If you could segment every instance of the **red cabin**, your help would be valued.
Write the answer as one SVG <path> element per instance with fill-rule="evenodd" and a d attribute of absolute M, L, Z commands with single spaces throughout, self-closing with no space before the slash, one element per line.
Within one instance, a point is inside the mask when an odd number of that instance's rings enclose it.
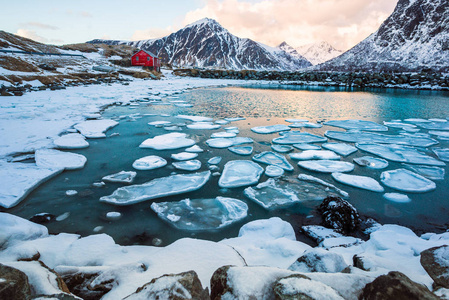
<path fill-rule="evenodd" d="M 148 51 L 142 50 L 140 50 L 131 57 L 131 64 L 134 66 L 140 66 L 151 67 L 154 69 L 152 70 L 160 71 L 161 62 L 159 57 Z"/>

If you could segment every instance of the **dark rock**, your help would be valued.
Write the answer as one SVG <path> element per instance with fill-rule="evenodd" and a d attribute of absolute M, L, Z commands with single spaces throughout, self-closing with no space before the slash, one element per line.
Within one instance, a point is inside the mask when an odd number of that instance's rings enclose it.
<path fill-rule="evenodd" d="M 64 293 L 59 293 L 61 294 L 45 295 L 41 295 L 37 298 L 42 299 L 50 299 L 55 300 L 53 299 L 66 300 L 78 300 L 82 299 L 73 295 Z"/>
<path fill-rule="evenodd" d="M 40 213 L 42 214 L 37 214 L 30 218 L 29 220 L 32 222 L 40 224 L 45 224 L 55 220 L 56 216 L 52 214 L 44 213 Z"/>
<path fill-rule="evenodd" d="M 11 267 L 4 265 L 0 264 L 0 276 L 3 280 L 0 283 L 0 299 L 11 299 L 18 300 L 27 299 L 25 300 L 31 299 L 31 290 L 28 281 L 28 277 L 21 271 Z"/>
<path fill-rule="evenodd" d="M 405 275 L 396 271 L 377 277 L 373 282 L 366 285 L 359 299 L 362 300 L 423 300 L 425 299 L 432 300 L 440 299 L 436 295 L 429 291 L 427 287 L 412 281 Z"/>
<path fill-rule="evenodd" d="M 70 291 L 77 296 L 81 297 L 85 300 L 92 300 L 99 299 L 108 292 L 112 289 L 112 285 L 105 283 L 99 284 L 94 286 L 91 284 L 93 281 L 99 274 L 99 273 L 88 274 L 84 273 L 76 273 L 74 274 L 64 275 L 62 278 Z"/>
<path fill-rule="evenodd" d="M 321 213 L 324 225 L 326 227 L 334 229 L 339 232 L 344 234 L 348 234 L 356 230 L 361 222 L 361 220 L 357 211 L 349 202 L 338 197 L 330 196 L 323 200 L 323 201 L 317 210 Z"/>
<path fill-rule="evenodd" d="M 209 296 L 208 289 L 203 289 L 200 281 L 195 271 L 190 271 L 177 274 L 170 274 L 155 278 L 152 281 L 137 289 L 136 292 L 124 298 L 125 299 L 171 299 L 176 300 L 189 299 L 206 300 L 210 299 Z M 157 281 L 164 282 L 161 284 Z"/>
<path fill-rule="evenodd" d="M 342 256 L 336 253 L 330 252 L 321 248 L 312 248 L 314 249 L 307 250 L 289 269 L 296 271 L 303 272 L 315 272 L 332 273 L 336 273 L 340 272 L 347 267 L 347 265 L 344 260 Z"/>
<path fill-rule="evenodd" d="M 366 258 L 361 255 L 354 255 L 353 258 L 353 266 L 360 269 L 365 271 L 369 271 L 371 270 L 370 265 Z"/>
<path fill-rule="evenodd" d="M 56 69 L 56 67 L 43 63 L 43 64 L 38 65 L 39 68 L 50 71 L 55 71 Z"/>
<path fill-rule="evenodd" d="M 445 288 L 449 288 L 449 246 L 447 245 L 432 248 L 422 251 L 420 261 L 422 266 L 426 270 L 430 277 L 434 280 L 435 284 L 441 286 Z"/>
<path fill-rule="evenodd" d="M 228 285 L 227 271 L 233 266 L 223 266 L 216 270 L 213 275 L 210 282 L 211 290 L 210 299 L 214 300 L 216 299 L 220 299 L 222 298 L 220 297 L 229 292 L 232 296 L 233 292 L 232 288 Z"/>

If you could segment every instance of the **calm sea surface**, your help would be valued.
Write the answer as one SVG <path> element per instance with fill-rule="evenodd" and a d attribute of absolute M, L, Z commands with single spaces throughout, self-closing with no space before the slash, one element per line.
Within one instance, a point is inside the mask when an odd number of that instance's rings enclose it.
<path fill-rule="evenodd" d="M 27 218 L 37 213 L 47 212 L 57 216 L 70 211 L 70 216 L 65 220 L 52 222 L 47 225 L 51 233 L 67 232 L 88 235 L 96 232 L 109 234 L 120 244 L 151 244 L 154 237 L 162 239 L 164 245 L 182 237 L 194 237 L 218 241 L 224 238 L 236 236 L 241 225 L 251 220 L 278 216 L 296 225 L 306 222 L 314 223 L 314 209 L 320 202 L 298 204 L 286 209 L 268 211 L 243 196 L 243 188 L 229 189 L 220 189 L 217 184 L 219 177 L 214 177 L 199 191 L 153 200 L 160 202 L 221 196 L 237 198 L 246 202 L 249 207 L 248 217 L 242 221 L 220 230 L 212 232 L 194 233 L 178 230 L 160 219 L 150 208 L 152 200 L 128 206 L 115 206 L 98 201 L 101 196 L 109 195 L 122 184 L 108 183 L 103 187 L 93 187 L 92 183 L 101 181 L 102 177 L 122 170 L 131 171 L 134 160 L 147 155 L 158 155 L 165 158 L 169 163 L 165 168 L 148 171 L 139 171 L 134 183 L 138 184 L 174 173 L 190 173 L 176 170 L 171 165 L 170 154 L 179 152 L 183 149 L 164 151 L 138 148 L 139 144 L 146 139 L 158 135 L 168 133 L 165 129 L 148 126 L 148 122 L 163 120 L 182 124 L 185 120 L 173 117 L 179 114 L 208 116 L 217 119 L 228 117 L 243 117 L 247 118 L 221 127 L 236 126 L 241 130 L 238 136 L 247 136 L 254 139 L 254 153 L 269 151 L 272 139 L 280 135 L 276 133 L 264 135 L 252 133 L 249 128 L 262 125 L 287 124 L 286 118 L 306 119 L 312 122 L 340 119 L 358 119 L 379 122 L 412 118 L 449 118 L 449 92 L 391 90 L 349 91 L 332 88 L 300 88 L 292 86 L 249 86 L 243 87 L 209 88 L 189 91 L 176 97 L 163 98 L 161 102 L 169 105 L 157 105 L 147 102 L 140 102 L 138 106 L 125 106 L 111 107 L 104 112 L 103 117 L 118 119 L 121 124 L 107 132 L 108 136 L 119 133 L 105 139 L 89 139 L 90 147 L 82 150 L 71 151 L 87 156 L 88 161 L 84 169 L 64 172 L 41 186 L 29 195 L 26 200 L 8 212 Z M 370 192 L 336 183 L 330 175 L 312 172 L 299 168 L 295 161 L 289 161 L 296 169 L 284 175 L 294 179 L 299 174 L 309 174 L 325 180 L 348 192 L 350 196 L 349 200 L 361 213 L 372 217 L 382 223 L 392 223 L 404 225 L 422 231 L 441 231 L 447 228 L 449 221 L 449 180 L 436 181 L 437 190 L 420 194 L 409 194 L 411 203 L 395 203 L 384 199 L 381 193 Z M 240 159 L 251 159 L 251 157 L 234 154 L 226 149 L 210 149 L 205 143 L 212 133 L 223 130 L 190 130 L 184 127 L 182 131 L 192 136 L 200 147 L 206 150 L 197 157 L 202 163 L 201 171 L 207 170 L 207 159 L 221 155 L 223 159 L 219 166 L 221 172 L 226 161 Z M 351 174 L 370 176 L 378 181 L 383 170 L 368 170 L 357 166 Z M 343 130 L 334 127 L 325 126 L 314 129 L 292 129 L 324 136 L 325 130 Z M 106 220 L 105 214 L 111 211 L 122 212 L 122 218 L 115 221 Z M 192 108 L 176 107 L 169 101 L 191 102 Z M 352 162 L 353 158 L 369 154 L 359 151 L 341 160 Z M 391 162 L 387 170 L 401 168 L 401 164 Z M 72 189 L 78 191 L 78 195 L 70 197 L 64 193 Z M 440 141 L 439 147 L 449 148 L 449 141 Z M 389 133 L 398 133 L 400 129 L 390 129 Z M 263 175 L 259 182 L 265 181 L 267 177 Z M 386 193 L 395 191 L 386 187 Z"/>

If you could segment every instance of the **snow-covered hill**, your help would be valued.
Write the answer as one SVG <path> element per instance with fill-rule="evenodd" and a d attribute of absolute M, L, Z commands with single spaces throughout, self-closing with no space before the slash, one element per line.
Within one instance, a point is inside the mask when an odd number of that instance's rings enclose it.
<path fill-rule="evenodd" d="M 377 31 L 342 55 L 321 65 L 317 69 L 326 70 L 349 71 L 357 70 L 370 71 L 417 71 L 430 68 L 436 71 L 449 71 L 449 1 L 445 0 L 399 0 L 394 12 L 384 22 Z"/>
<path fill-rule="evenodd" d="M 314 65 L 316 65 L 325 62 L 342 54 L 343 52 L 334 48 L 334 47 L 327 42 L 323 41 L 309 44 L 301 46 L 297 48 L 294 48 L 288 44 L 284 40 L 284 42 L 277 46 L 277 48 L 281 49 L 295 57 L 300 57 L 306 59 Z"/>
<path fill-rule="evenodd" d="M 126 44 L 150 51 L 161 57 L 164 62 L 167 62 L 175 66 L 192 67 L 203 67 L 233 69 L 278 70 L 288 70 L 292 71 L 311 66 L 311 63 L 301 56 L 294 56 L 278 48 L 271 47 L 254 41 L 250 39 L 242 38 L 233 35 L 214 20 L 205 18 L 191 24 L 178 31 L 160 39 L 155 39 L 131 42 L 107 40 L 94 40 L 89 43 Z"/>

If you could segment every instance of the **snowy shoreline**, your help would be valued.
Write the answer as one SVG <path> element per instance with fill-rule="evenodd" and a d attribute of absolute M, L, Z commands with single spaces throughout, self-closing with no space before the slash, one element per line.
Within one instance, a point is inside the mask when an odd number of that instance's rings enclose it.
<path fill-rule="evenodd" d="M 96 274 L 91 284 L 105 284 L 111 287 L 102 299 L 121 299 L 135 292 L 137 288 L 164 274 L 185 272 L 193 269 L 198 275 L 203 287 L 209 287 L 212 274 L 219 268 L 226 265 L 234 265 L 243 269 L 236 269 L 233 277 L 235 296 L 270 297 L 270 292 L 260 294 L 277 279 L 300 272 L 334 290 L 336 295 L 348 299 L 357 299 L 365 285 L 377 277 L 390 271 L 400 271 L 412 280 L 425 285 L 432 291 L 433 280 L 420 263 L 420 253 L 429 248 L 449 244 L 449 233 L 436 234 L 428 233 L 419 237 L 408 228 L 397 225 L 377 225 L 369 230 L 370 240 L 364 241 L 315 226 L 319 246 L 315 248 L 321 258 L 338 254 L 340 265 L 326 261 L 320 271 L 308 269 L 303 265 L 298 267 L 297 259 L 313 249 L 309 246 L 296 240 L 292 225 L 277 218 L 250 222 L 243 226 L 238 237 L 216 242 L 185 238 L 165 247 L 139 246 L 119 246 L 109 235 L 101 234 L 84 237 L 74 234 L 61 233 L 57 235 L 50 235 L 45 227 L 6 213 L 0 213 L 0 263 L 22 270 L 27 275 L 35 295 L 54 295 L 62 292 L 50 271 L 34 261 L 38 259 L 61 275 L 86 274 Z M 148 92 L 157 97 L 174 95 L 193 88 L 246 84 L 241 80 L 217 80 L 173 77 L 167 74 L 167 79 L 159 81 L 136 80 L 127 85 L 73 87 L 56 92 L 44 91 L 26 94 L 21 97 L 7 97 L 0 105 L 1 114 L 0 131 L 3 137 L 0 146 L 0 177 L 10 179 L 2 183 L 0 200 L 14 206 L 33 187 L 63 169 L 39 166 L 25 174 L 22 163 L 14 163 L 19 168 L 7 168 L 19 153 L 29 153 L 42 148 L 54 148 L 53 142 L 64 132 L 71 132 L 70 127 L 99 114 L 103 108 L 116 103 L 129 104 L 149 96 Z M 259 266 L 257 282 L 252 288 L 243 284 L 253 271 L 248 266 Z M 353 266 L 354 255 L 362 257 L 367 271 Z M 102 130 L 83 134 L 98 137 Z M 440 296 L 449 294 L 448 290 L 439 289 Z M 314 291 L 323 287 L 314 282 Z M 32 174 L 40 169 L 40 178 Z M 346 285 L 339 286 L 340 281 L 347 281 Z M 44 169 L 49 174 L 41 174 Z M 447 253 L 442 257 L 447 260 Z M 347 273 L 340 273 L 347 268 Z"/>

